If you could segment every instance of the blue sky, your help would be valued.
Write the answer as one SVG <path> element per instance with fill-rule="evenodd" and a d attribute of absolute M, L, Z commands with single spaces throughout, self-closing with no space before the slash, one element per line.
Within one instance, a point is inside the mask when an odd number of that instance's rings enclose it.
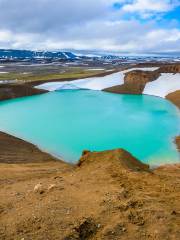
<path fill-rule="evenodd" d="M 173 9 L 173 10 L 168 12 L 165 14 L 164 15 L 164 19 L 166 19 L 170 20 L 174 19 L 180 23 L 180 6 Z"/>
<path fill-rule="evenodd" d="M 180 52 L 180 0 L 27 0 L 15 0 L 11 1 L 7 0 L 0 0 L 0 7 L 1 11 L 0 18 L 0 48 L 38 49 L 43 49 L 58 50 L 62 49 L 81 50 L 87 50 L 108 51 L 120 53 L 126 52 L 133 53 L 171 52 Z"/>

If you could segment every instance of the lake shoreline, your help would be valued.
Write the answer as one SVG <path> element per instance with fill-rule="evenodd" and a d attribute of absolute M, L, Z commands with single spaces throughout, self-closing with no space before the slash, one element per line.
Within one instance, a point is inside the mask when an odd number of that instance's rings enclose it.
<path fill-rule="evenodd" d="M 10 84 L 0 85 L 0 101 L 5 100 L 22 97 L 28 96 L 32 96 L 34 95 L 48 93 L 49 91 L 34 88 L 34 83 L 36 86 L 37 82 L 31 82 L 33 83 L 25 84 Z M 176 92 L 170 94 L 165 98 L 168 100 L 180 109 L 180 100 L 179 102 L 180 96 L 180 91 L 176 91 Z M 17 139 L 17 141 L 22 140 L 22 142 L 28 145 L 33 146 L 41 152 L 42 152 L 42 157 L 45 153 L 46 154 L 50 156 L 51 160 L 56 160 L 65 162 L 65 161 L 58 158 L 46 152 L 45 152 L 36 146 L 22 139 Z M 97 74 L 96 73 L 95 77 L 99 76 L 103 77 L 120 71 L 120 69 L 116 70 L 112 71 L 113 72 L 108 72 Z M 176 145 L 178 150 L 180 151 L 180 145 L 179 136 L 175 136 L 174 138 L 174 142 Z M 11 140 L 11 136 L 14 140 L 16 137 L 11 135 L 7 133 L 0 132 L 0 135 L 3 139 L 4 135 L 4 134 L 10 138 Z M 151 64 L 150 66 L 148 65 L 141 64 L 139 65 L 138 63 L 137 67 L 147 67 L 145 66 L 152 67 L 156 67 L 155 66 Z M 113 90 L 109 92 L 116 93 L 121 93 Z M 140 76 L 141 76 L 141 71 L 138 71 L 134 71 L 138 74 L 140 72 Z M 152 76 L 150 71 L 149 74 L 148 78 Z M 160 72 L 159 68 L 158 70 L 155 70 L 155 72 Z M 169 65 L 166 66 L 166 63 L 164 67 L 166 69 Z M 131 76 L 131 72 L 126 74 Z M 110 91 L 106 90 L 106 89 L 102 91 L 108 92 Z M 158 67 L 163 68 L 160 64 Z M 170 69 L 172 68 L 174 69 L 170 64 Z M 1 94 L 4 90 L 5 94 Z M 134 93 L 137 94 L 143 94 L 141 93 Z M 15 163 L 15 160 L 11 161 Z M 152 71 L 152 75 L 154 74 Z M 140 81 L 141 81 L 141 77 L 140 77 Z M 128 94 L 127 93 L 124 93 L 124 94 Z M 64 81 L 63 78 L 62 81 Z M 132 93 L 128 93 L 129 94 L 131 94 Z M 42 80 L 41 83 L 43 82 Z M 43 81 L 46 82 L 48 81 Z"/>
<path fill-rule="evenodd" d="M 27 142 L 7 134 L 0 132 L 0 197 L 0 239 L 4 240 L 17 239 L 47 239 L 60 240 L 75 239 L 80 240 L 82 235 L 86 237 L 85 239 L 102 239 L 106 240 L 122 238 L 131 240 L 138 239 L 146 240 L 149 239 L 164 239 L 168 236 L 173 236 L 173 239 L 178 239 L 179 235 L 179 217 L 180 211 L 179 207 L 180 189 L 180 164 L 176 164 L 164 165 L 152 170 L 150 170 L 148 165 L 142 163 L 135 158 L 129 153 L 122 149 L 99 152 L 94 152 L 84 151 L 80 160 L 75 166 L 57 159 L 48 154 L 43 152 L 33 145 Z"/>

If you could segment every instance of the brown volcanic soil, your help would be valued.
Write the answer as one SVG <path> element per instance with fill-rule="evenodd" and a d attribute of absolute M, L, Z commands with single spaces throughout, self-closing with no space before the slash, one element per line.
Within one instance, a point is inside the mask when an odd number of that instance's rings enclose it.
<path fill-rule="evenodd" d="M 167 95 L 166 98 L 173 103 L 180 109 L 180 90 L 179 90 L 177 91 L 176 91 Z"/>
<path fill-rule="evenodd" d="M 5 100 L 15 98 L 27 96 L 35 95 L 47 92 L 48 91 L 36 89 L 30 86 L 23 84 L 0 84 L 0 100 Z"/>
<path fill-rule="evenodd" d="M 50 162 L 57 160 L 48 154 L 41 151 L 36 147 L 33 145 L 22 140 L 7 134 L 0 132 L 0 163 L 26 163 L 42 163 L 52 161 Z"/>
<path fill-rule="evenodd" d="M 168 240 L 179 239 L 180 235 L 180 206 L 179 202 L 180 194 L 180 166 L 170 166 L 162 167 L 153 171 L 149 171 L 148 166 L 140 163 L 132 156 L 124 150 L 118 149 L 116 150 L 97 153 L 86 152 L 81 159 L 79 165 L 74 167 L 61 162 L 54 162 L 14 164 L 0 164 L 0 240 L 17 240 L 21 239 L 30 240 L 76 240 L 86 240 L 90 239 L 95 240 L 114 240 L 118 239 L 131 240 L 140 239 L 144 240 L 149 239 L 157 239 Z M 19 156 L 18 148 L 14 155 L 14 159 Z"/>
<path fill-rule="evenodd" d="M 175 140 L 177 146 L 179 151 L 180 151 L 180 136 L 177 136 Z"/>
<path fill-rule="evenodd" d="M 157 79 L 160 75 L 160 73 L 156 71 L 147 71 L 135 70 L 125 74 L 124 83 L 123 85 L 116 86 L 104 89 L 104 91 L 116 93 L 127 94 L 142 94 L 143 91 L 145 87 L 146 83 Z"/>
<path fill-rule="evenodd" d="M 180 64 L 168 64 L 170 65 L 165 65 L 161 66 L 159 70 L 157 70 L 161 73 L 180 73 Z"/>

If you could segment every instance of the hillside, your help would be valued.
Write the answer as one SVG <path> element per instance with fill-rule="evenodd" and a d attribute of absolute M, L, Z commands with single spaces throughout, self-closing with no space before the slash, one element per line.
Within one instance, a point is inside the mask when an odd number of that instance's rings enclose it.
<path fill-rule="evenodd" d="M 32 151 L 32 164 L 30 161 L 26 162 L 27 157 L 24 154 L 24 162 L 17 164 L 0 164 L 0 240 L 6 240 L 32 239 L 41 240 L 93 240 L 102 239 L 106 240 L 127 239 L 132 240 L 137 239 L 148 240 L 160 239 L 167 240 L 176 240 L 179 236 L 179 225 L 180 171 L 179 166 L 168 166 L 162 167 L 153 171 L 149 170 L 147 165 L 142 164 L 127 152 L 121 149 L 117 150 L 93 153 L 85 151 L 77 166 L 73 166 L 60 162 L 52 161 L 47 157 L 50 161 L 45 161 L 42 163 L 34 163 L 34 156 L 37 160 L 39 155 L 35 155 Z M 28 143 L 26 146 L 23 142 L 19 142 L 16 151 L 9 153 L 9 158 L 12 162 L 17 159 L 22 158 L 21 144 L 28 149 Z M 12 138 L 7 135 L 3 137 L 7 142 Z"/>
<path fill-rule="evenodd" d="M 74 54 L 70 52 L 52 51 L 39 51 L 21 50 L 14 50 L 10 49 L 8 50 L 4 49 L 0 49 L 0 59 L 20 59 L 18 60 L 25 59 L 45 59 L 75 59 L 77 56 Z"/>

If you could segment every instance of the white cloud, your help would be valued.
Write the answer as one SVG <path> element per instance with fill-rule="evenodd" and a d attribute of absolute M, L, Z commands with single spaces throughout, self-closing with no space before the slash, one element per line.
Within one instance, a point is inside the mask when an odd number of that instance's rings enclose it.
<path fill-rule="evenodd" d="M 148 11 L 152 11 L 161 12 L 170 10 L 173 7 L 170 5 L 170 1 L 166 0 L 136 0 L 129 4 L 124 5 L 123 9 L 130 12 L 133 12 L 137 11 L 141 12 Z"/>
<path fill-rule="evenodd" d="M 123 11 L 131 13 L 138 13 L 141 17 L 146 18 L 153 16 L 154 14 L 167 12 L 172 10 L 176 7 L 180 5 L 180 1 L 178 0 L 134 0 L 129 3 L 125 3 L 122 8 Z"/>
<path fill-rule="evenodd" d="M 113 0 L 53 0 L 15 0 L 11 1 L 5 0 L 0 0 L 0 7 L 1 11 L 0 18 L 0 48 L 43 49 L 76 49 L 81 50 L 85 49 L 92 50 L 101 50 L 133 52 L 180 51 L 180 31 L 173 22 L 169 22 L 165 27 L 160 27 L 155 20 L 148 20 L 143 23 L 135 18 L 133 13 L 138 12 L 145 15 L 151 14 L 155 12 L 167 11 L 179 3 L 179 0 L 170 4 L 170 1 L 162 0 L 136 0 L 131 1 L 119 0 L 123 5 L 122 9 L 114 12 L 112 6 L 115 1 Z M 125 11 L 132 14 L 131 20 L 122 20 L 122 16 Z"/>

